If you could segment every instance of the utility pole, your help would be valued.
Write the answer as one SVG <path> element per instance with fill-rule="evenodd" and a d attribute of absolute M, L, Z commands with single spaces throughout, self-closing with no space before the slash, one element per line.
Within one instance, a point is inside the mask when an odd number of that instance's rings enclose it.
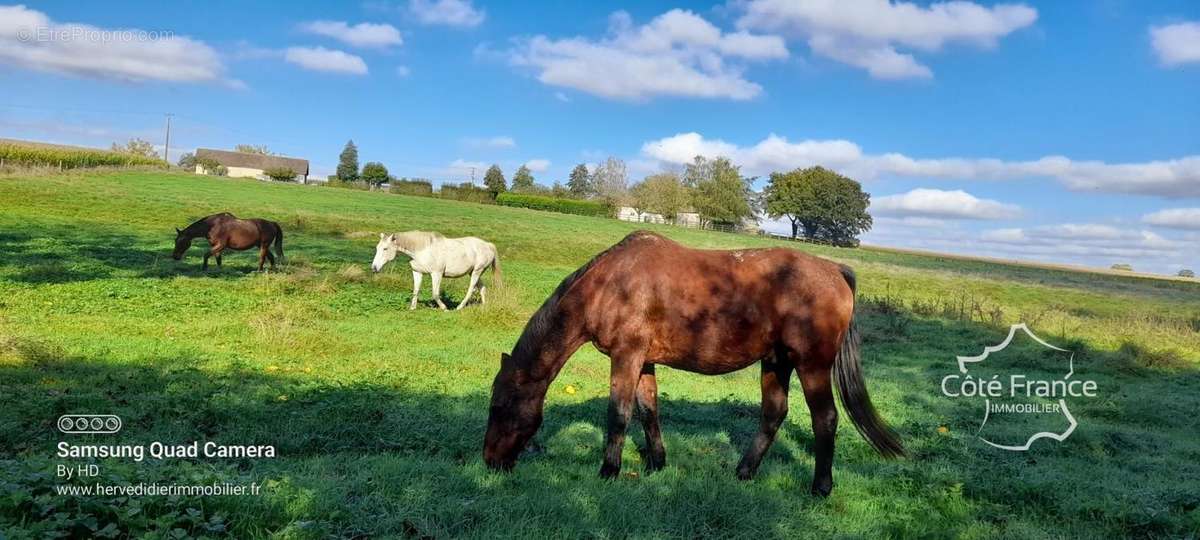
<path fill-rule="evenodd" d="M 171 119 L 174 114 L 166 113 L 166 133 L 164 149 L 164 159 L 166 162 L 168 170 L 170 167 L 169 151 L 170 149 L 170 139 Z"/>
<path fill-rule="evenodd" d="M 473 165 L 470 169 L 471 171 L 471 185 L 473 186 L 475 182 L 475 171 L 476 169 Z"/>

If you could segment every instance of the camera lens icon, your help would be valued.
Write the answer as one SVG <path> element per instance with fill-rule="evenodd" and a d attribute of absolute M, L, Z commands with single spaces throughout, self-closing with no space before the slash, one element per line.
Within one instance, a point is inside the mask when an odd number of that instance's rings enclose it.
<path fill-rule="evenodd" d="M 123 426 L 121 419 L 115 415 L 62 415 L 57 422 L 57 427 L 62 433 L 71 434 L 110 434 L 117 433 Z"/>

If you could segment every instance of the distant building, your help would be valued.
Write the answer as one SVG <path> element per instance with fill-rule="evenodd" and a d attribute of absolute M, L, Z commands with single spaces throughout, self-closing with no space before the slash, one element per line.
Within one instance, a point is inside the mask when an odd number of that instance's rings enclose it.
<path fill-rule="evenodd" d="M 195 156 L 198 161 L 202 161 L 210 159 L 223 166 L 227 169 L 227 176 L 257 178 L 261 180 L 268 180 L 264 173 L 266 169 L 289 169 L 295 173 L 295 181 L 306 184 L 309 173 L 309 164 L 307 160 L 295 158 L 220 150 L 206 149 L 196 149 Z M 200 175 L 208 172 L 201 165 L 197 164 L 195 172 Z"/>
<path fill-rule="evenodd" d="M 617 219 L 625 221 L 662 224 L 672 224 L 690 227 L 698 227 L 700 223 L 699 215 L 693 212 L 679 212 L 673 222 L 660 214 L 649 212 L 643 212 L 639 213 L 636 209 L 626 206 L 622 206 L 617 209 Z"/>

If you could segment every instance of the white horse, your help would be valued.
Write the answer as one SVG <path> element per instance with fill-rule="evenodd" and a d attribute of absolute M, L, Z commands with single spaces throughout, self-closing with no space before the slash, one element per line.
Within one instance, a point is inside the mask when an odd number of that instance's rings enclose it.
<path fill-rule="evenodd" d="M 413 272 L 413 295 L 409 310 L 416 308 L 423 273 L 431 274 L 433 298 L 442 310 L 448 309 L 439 296 L 442 277 L 460 277 L 469 273 L 470 281 L 466 294 L 455 310 L 461 310 L 468 302 L 478 283 L 481 302 L 486 304 L 486 287 L 479 283 L 479 278 L 483 271 L 490 267 L 493 271 L 493 285 L 499 287 L 501 280 L 501 272 L 496 247 L 490 243 L 474 237 L 448 239 L 436 232 L 408 231 L 388 235 L 381 233 L 372 267 L 373 272 L 379 272 L 385 265 L 396 257 L 397 252 L 403 252 L 411 258 L 410 265 Z"/>

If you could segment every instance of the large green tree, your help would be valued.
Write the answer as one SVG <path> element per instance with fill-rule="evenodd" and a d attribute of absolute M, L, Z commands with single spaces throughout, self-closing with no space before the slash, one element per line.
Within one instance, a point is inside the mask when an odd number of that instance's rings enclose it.
<path fill-rule="evenodd" d="M 567 183 L 567 189 L 573 196 L 581 199 L 590 197 L 596 193 L 590 181 L 590 175 L 586 164 L 580 163 L 574 167 L 569 176 Z"/>
<path fill-rule="evenodd" d="M 178 162 L 178 166 L 183 169 L 194 172 L 197 163 L 197 159 L 194 153 L 188 152 L 181 156 Z"/>
<path fill-rule="evenodd" d="M 624 202 L 628 194 L 628 177 L 625 163 L 618 158 L 610 156 L 604 162 L 597 165 L 590 175 L 589 183 L 596 195 L 614 204 Z"/>
<path fill-rule="evenodd" d="M 359 177 L 359 166 L 357 149 L 352 140 L 349 140 L 345 146 L 339 157 L 339 163 L 336 170 L 336 175 L 337 179 L 343 182 L 350 182 L 357 181 Z"/>
<path fill-rule="evenodd" d="M 685 209 L 690 203 L 690 194 L 688 190 L 683 184 L 677 174 L 668 172 L 649 176 L 640 183 L 631 188 L 630 192 L 634 207 L 640 212 L 649 212 L 659 214 L 668 220 L 673 221 L 681 211 Z"/>
<path fill-rule="evenodd" d="M 376 162 L 368 162 L 362 167 L 361 179 L 369 184 L 373 186 L 379 186 L 388 181 L 389 177 L 389 172 L 383 164 Z"/>
<path fill-rule="evenodd" d="M 486 170 L 484 177 L 484 183 L 488 190 L 494 195 L 507 191 L 507 183 L 502 171 L 497 164 L 493 164 Z"/>
<path fill-rule="evenodd" d="M 819 166 L 790 171 L 785 173 L 772 173 L 764 193 L 766 214 L 773 218 L 788 218 L 792 226 L 792 238 L 797 237 L 802 231 L 805 238 L 826 241 L 836 244 L 852 246 L 858 244 L 858 236 L 872 227 L 872 219 L 867 210 L 870 198 L 868 194 L 863 192 L 859 183 L 828 169 Z"/>
<path fill-rule="evenodd" d="M 698 155 L 694 162 L 686 167 L 683 184 L 693 186 L 693 205 L 705 223 L 724 223 L 739 227 L 743 220 L 754 216 L 754 209 L 751 201 L 750 178 L 742 177 L 739 169 L 728 158 L 720 157 L 710 160 Z"/>
<path fill-rule="evenodd" d="M 530 191 L 534 190 L 534 186 L 535 180 L 530 170 L 526 165 L 522 165 L 517 170 L 512 180 L 512 191 Z"/>
<path fill-rule="evenodd" d="M 140 138 L 133 138 L 123 145 L 114 142 L 111 147 L 112 151 L 117 152 L 132 154 L 140 156 L 158 159 L 162 159 L 155 149 L 153 144 Z"/>

